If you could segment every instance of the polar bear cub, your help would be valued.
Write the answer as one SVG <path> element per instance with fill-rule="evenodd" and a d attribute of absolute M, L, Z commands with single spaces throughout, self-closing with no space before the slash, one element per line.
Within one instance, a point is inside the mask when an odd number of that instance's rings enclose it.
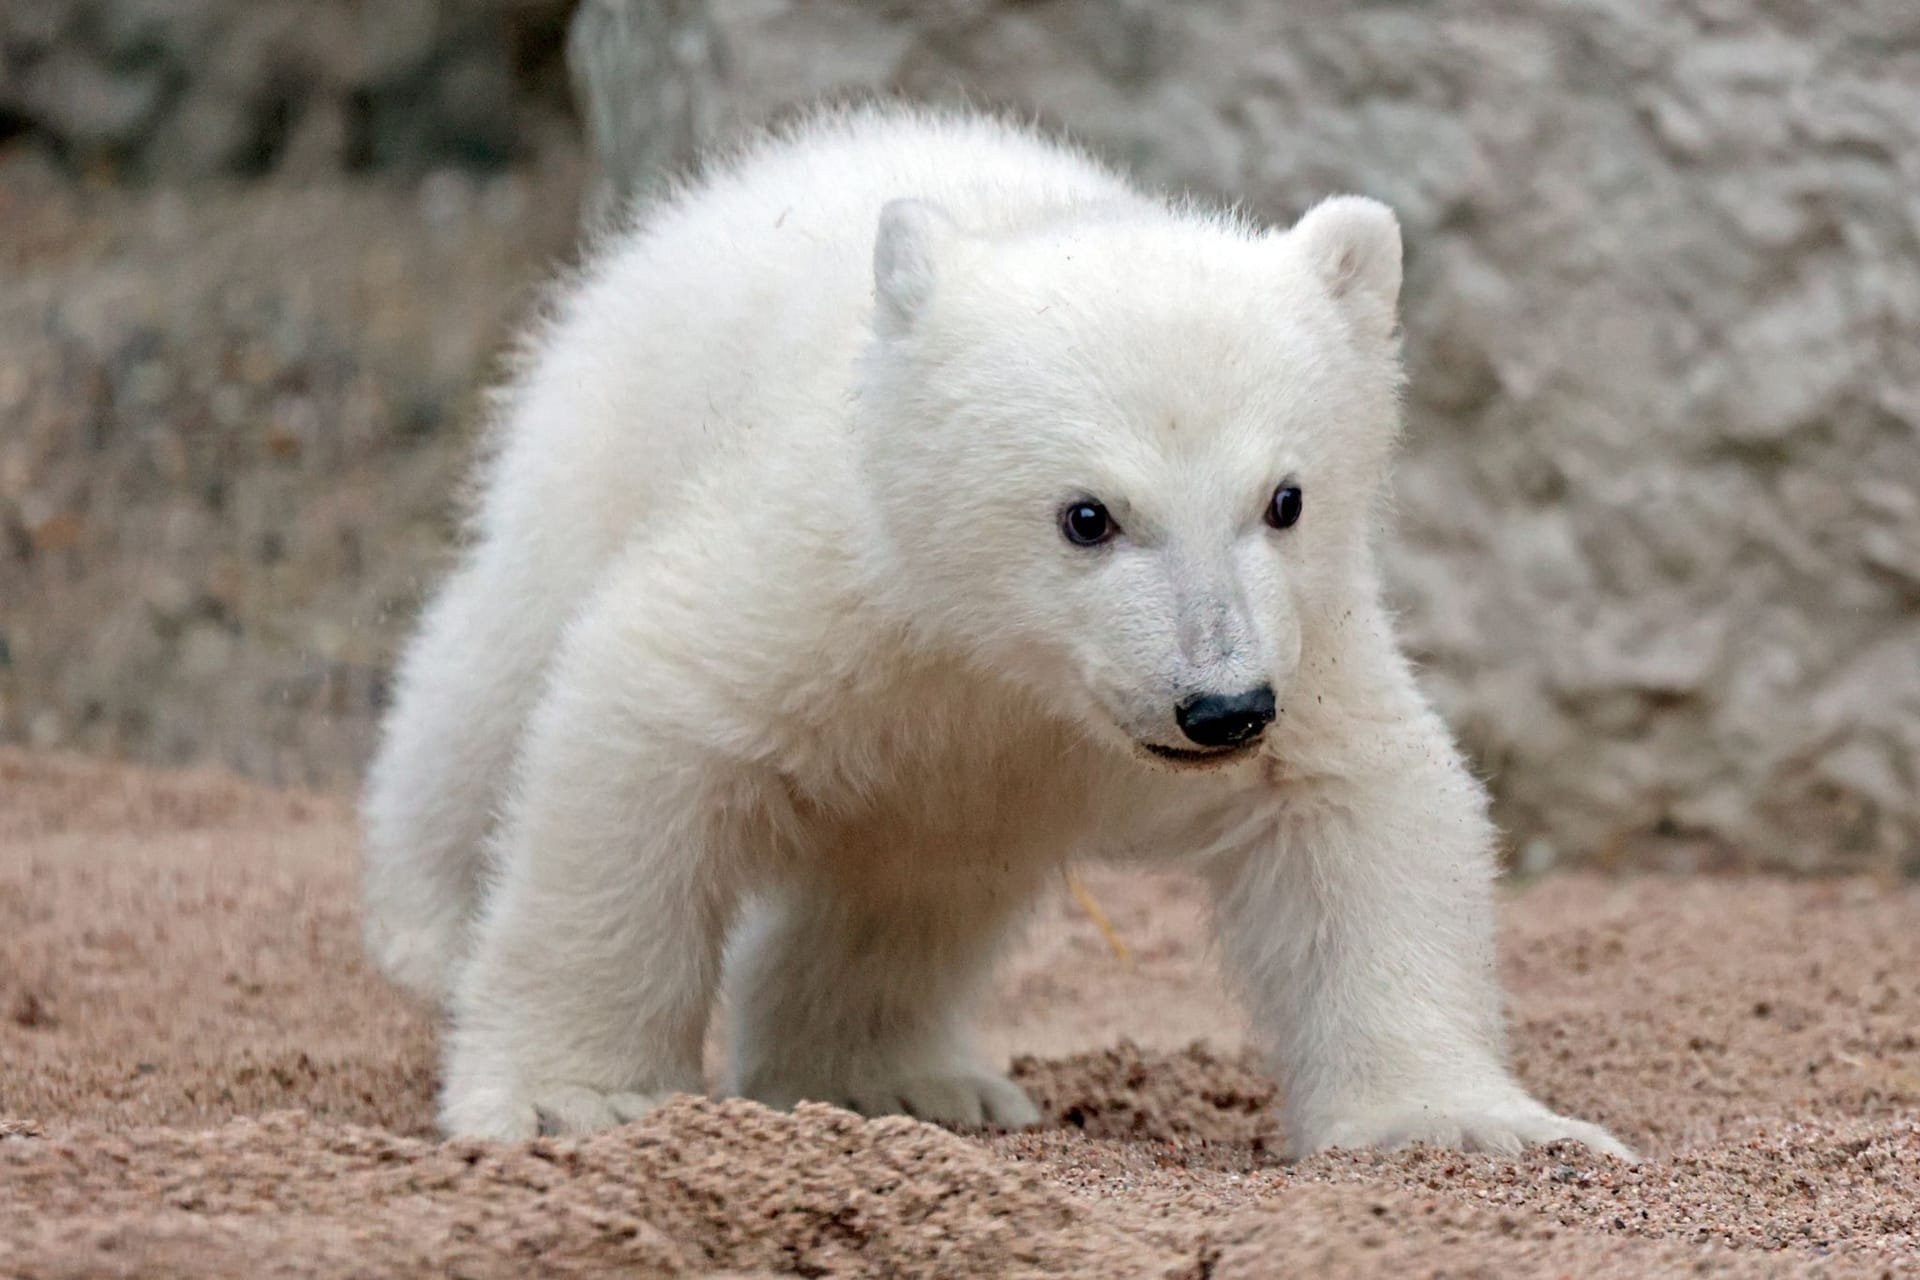
<path fill-rule="evenodd" d="M 784 1107 L 805 1098 L 962 1124 L 1032 1124 L 1031 1101 L 971 1045 L 963 1014 L 1035 892 L 1074 857 L 1183 861 L 1211 883 L 1223 953 L 1274 1056 L 1293 1150 L 1423 1141 L 1501 1151 L 1564 1137 L 1625 1156 L 1612 1136 L 1536 1103 L 1507 1069 L 1492 940 L 1492 839 L 1482 792 L 1413 681 L 1383 608 L 1374 542 L 1397 420 L 1400 235 L 1391 212 L 1366 198 L 1329 199 L 1284 232 L 1150 197 L 1080 153 L 988 118 L 870 109 L 819 117 L 748 147 L 642 214 L 583 270 L 532 342 L 483 476 L 470 542 L 407 653 L 366 800 L 368 941 L 391 976 L 451 1007 L 441 1121 L 449 1133 L 508 1139 L 610 1127 L 702 1082 L 702 1042 L 724 966 L 732 1001 L 728 1090 Z"/>

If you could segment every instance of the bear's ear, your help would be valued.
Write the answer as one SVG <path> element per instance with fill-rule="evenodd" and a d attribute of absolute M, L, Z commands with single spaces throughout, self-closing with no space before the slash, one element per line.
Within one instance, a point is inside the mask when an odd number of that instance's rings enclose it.
<path fill-rule="evenodd" d="M 876 328 L 882 336 L 896 336 L 909 330 L 933 297 L 941 248 L 958 230 L 948 214 L 932 204 L 914 199 L 894 199 L 882 207 L 875 244 L 873 268 L 876 303 Z"/>
<path fill-rule="evenodd" d="M 1329 198 L 1312 207 L 1288 233 L 1361 338 L 1384 344 L 1394 330 L 1402 276 L 1402 241 L 1396 216 L 1386 205 L 1370 198 L 1352 195 Z"/>

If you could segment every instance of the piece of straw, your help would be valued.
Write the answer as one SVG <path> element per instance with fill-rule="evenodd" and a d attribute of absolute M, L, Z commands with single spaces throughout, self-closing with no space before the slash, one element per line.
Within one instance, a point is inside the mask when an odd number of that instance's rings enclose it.
<path fill-rule="evenodd" d="M 1133 959 L 1131 951 L 1097 901 L 1075 872 L 1067 871 L 1066 878 L 1068 887 L 1078 905 L 1101 933 L 1110 947 L 1123 964 L 1131 965 Z"/>

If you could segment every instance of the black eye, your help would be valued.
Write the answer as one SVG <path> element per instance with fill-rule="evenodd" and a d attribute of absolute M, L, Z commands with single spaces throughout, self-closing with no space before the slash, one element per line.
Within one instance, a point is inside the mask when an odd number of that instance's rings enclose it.
<path fill-rule="evenodd" d="M 1079 546 L 1094 546 L 1106 541 L 1114 533 L 1114 525 L 1107 508 L 1095 501 L 1088 500 L 1074 503 L 1064 509 L 1061 516 L 1061 525 L 1064 537 Z"/>
<path fill-rule="evenodd" d="M 1267 524 L 1277 529 L 1286 529 L 1297 523 L 1303 513 L 1303 496 L 1301 488 L 1294 485 L 1284 485 L 1276 489 L 1266 515 Z"/>

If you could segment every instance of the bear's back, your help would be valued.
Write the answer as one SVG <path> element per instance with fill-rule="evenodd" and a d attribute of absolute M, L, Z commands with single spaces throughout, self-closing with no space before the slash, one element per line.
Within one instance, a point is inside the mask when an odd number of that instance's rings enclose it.
<path fill-rule="evenodd" d="M 1123 179 L 1081 151 L 999 118 L 914 108 L 871 106 L 810 115 L 783 129 L 758 135 L 730 153 L 721 153 L 659 204 L 640 209 L 640 234 L 678 235 L 688 226 L 751 238 L 763 229 L 797 232 L 852 252 L 864 268 L 869 259 L 878 212 L 888 200 L 912 196 L 941 206 L 966 228 L 988 232 L 1020 225 L 1051 208 L 1141 197 Z"/>

